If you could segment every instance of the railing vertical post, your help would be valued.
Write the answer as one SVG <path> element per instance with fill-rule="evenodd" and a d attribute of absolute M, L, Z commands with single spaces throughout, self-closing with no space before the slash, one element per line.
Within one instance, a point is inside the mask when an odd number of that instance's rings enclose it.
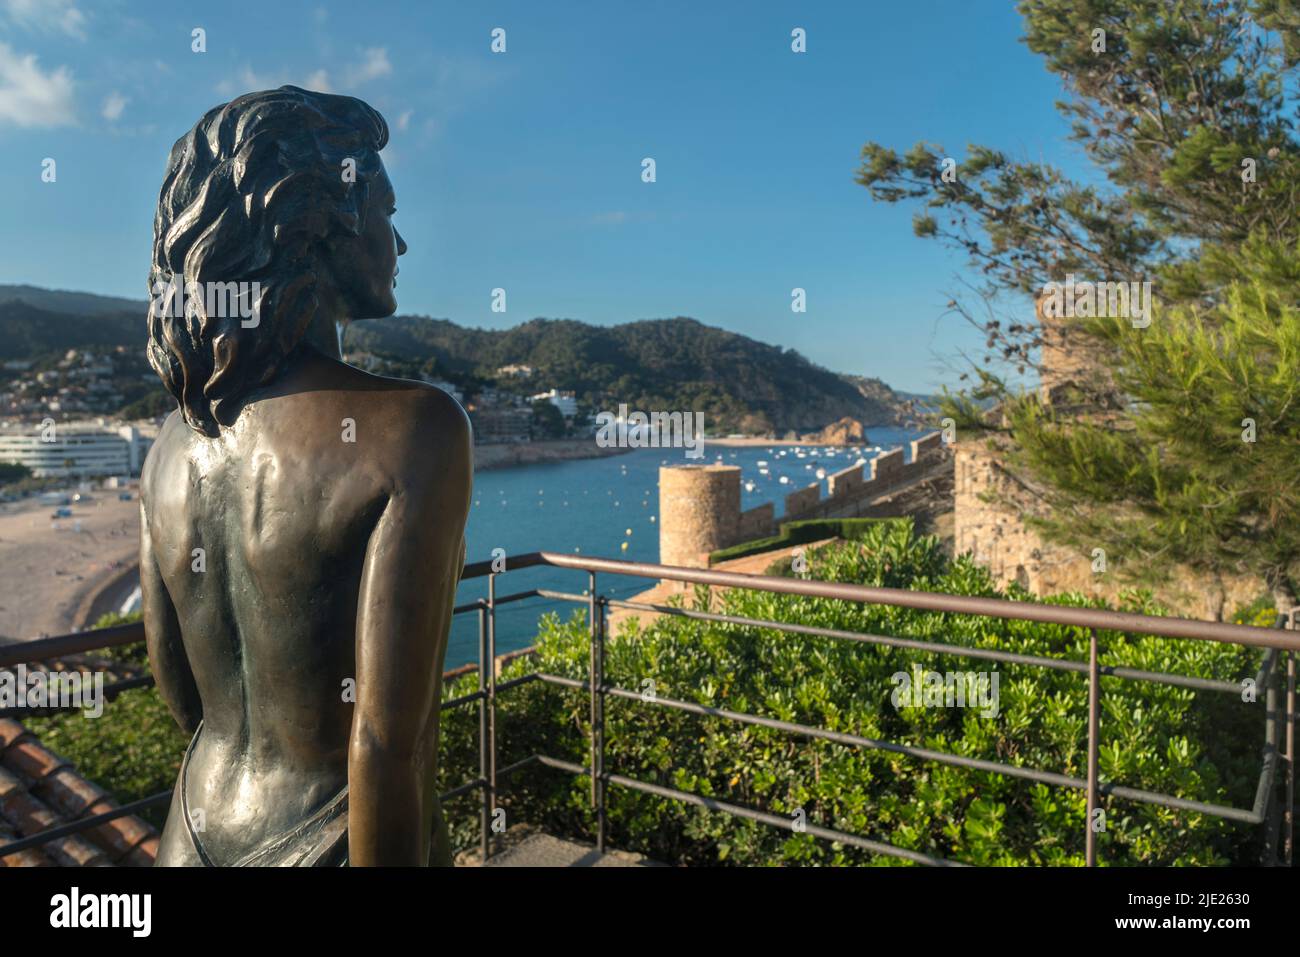
<path fill-rule="evenodd" d="M 1284 722 L 1279 703 L 1279 663 L 1286 652 L 1279 648 L 1265 674 L 1265 746 L 1263 755 L 1265 763 L 1271 759 L 1286 761 L 1286 754 L 1279 746 L 1279 735 Z M 1277 787 L 1276 782 L 1267 798 L 1264 824 L 1262 862 L 1268 866 L 1276 866 L 1280 863 L 1279 850 L 1281 832 L 1278 819 L 1280 804 L 1277 798 Z"/>
<path fill-rule="evenodd" d="M 606 833 L 606 805 L 604 775 L 604 650 L 603 631 L 604 607 L 597 597 L 595 572 L 589 572 L 589 608 L 591 635 L 589 677 L 591 704 L 591 801 L 597 817 L 596 838 L 597 853 L 604 853 Z"/>
<path fill-rule="evenodd" d="M 484 696 L 479 698 L 479 775 L 482 782 L 480 854 L 482 863 L 486 864 L 490 853 L 490 831 L 492 804 L 492 797 L 487 770 L 487 750 L 489 726 L 487 702 Z M 487 652 L 487 617 L 485 604 L 480 600 L 478 609 L 479 629 L 479 661 L 478 690 L 482 696 L 486 689 L 486 679 L 485 675 L 489 660 Z"/>
<path fill-rule="evenodd" d="M 600 782 L 599 794 L 597 847 L 599 853 L 604 853 L 608 829 L 607 810 L 607 788 L 605 778 L 605 721 L 607 697 L 605 675 L 606 630 L 607 624 L 605 603 L 602 599 L 598 604 L 598 651 L 597 660 L 599 676 L 598 689 L 599 716 L 598 733 L 598 774 Z"/>
<path fill-rule="evenodd" d="M 1086 867 L 1096 866 L 1096 833 L 1094 829 L 1094 813 L 1097 807 L 1098 799 L 1099 706 L 1099 682 L 1098 649 L 1096 629 L 1092 628 L 1090 632 L 1089 661 L 1089 703 L 1086 824 L 1085 851 Z"/>
<path fill-rule="evenodd" d="M 1284 861 L 1287 866 L 1293 866 L 1293 843 L 1295 796 L 1295 734 L 1296 712 L 1295 700 L 1296 680 L 1296 652 L 1290 651 L 1287 656 L 1286 736 L 1286 803 L 1284 819 Z"/>
<path fill-rule="evenodd" d="M 488 577 L 487 678 L 487 711 L 488 717 L 487 740 L 487 791 L 490 801 L 490 812 L 494 814 L 498 806 L 497 781 L 497 736 L 496 663 L 497 659 L 495 621 L 495 587 L 496 573 L 491 573 Z"/>

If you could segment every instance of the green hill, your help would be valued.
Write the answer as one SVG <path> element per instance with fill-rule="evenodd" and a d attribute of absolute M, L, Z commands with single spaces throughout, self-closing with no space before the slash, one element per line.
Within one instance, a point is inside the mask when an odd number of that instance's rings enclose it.
<path fill-rule="evenodd" d="M 347 333 L 347 349 L 387 356 L 432 359 L 429 370 L 456 382 L 477 381 L 502 382 L 496 370 L 511 364 L 532 366 L 535 372 L 518 387 L 571 389 L 591 408 L 611 408 L 619 402 L 644 411 L 702 410 L 710 431 L 813 430 L 848 415 L 868 425 L 898 424 L 909 416 L 908 402 L 879 380 L 844 376 L 815 365 L 793 350 L 783 349 L 686 318 L 646 320 L 613 326 L 596 326 L 572 320 L 535 319 L 507 330 L 469 329 L 447 321 L 407 317 L 352 324 Z"/>
<path fill-rule="evenodd" d="M 51 353 L 91 347 L 112 348 L 120 344 L 139 348 L 142 355 L 145 324 L 145 303 L 140 303 L 138 309 L 127 311 L 79 312 L 71 314 L 39 307 L 22 298 L 5 299 L 0 295 L 0 360 L 33 359 Z M 0 287 L 1 291 L 15 287 Z"/>
<path fill-rule="evenodd" d="M 599 326 L 572 320 L 535 319 L 504 331 L 467 328 L 446 320 L 399 316 L 351 324 L 345 339 L 347 354 L 369 353 L 385 359 L 396 374 L 438 376 L 459 384 L 471 394 L 488 385 L 526 393 L 555 388 L 574 391 L 586 408 L 615 410 L 620 402 L 638 411 L 703 411 L 709 432 L 810 431 L 849 415 L 869 426 L 903 423 L 911 417 L 912 397 L 899 395 L 880 380 L 836 373 L 809 362 L 801 354 L 682 317 Z M 14 285 L 0 285 L 0 359 L 32 359 L 75 348 L 124 346 L 143 353 L 146 302 Z M 532 366 L 530 377 L 501 377 L 497 370 L 508 365 Z"/>
<path fill-rule="evenodd" d="M 45 289 L 28 285 L 10 285 L 0 284 L 0 304 L 21 300 L 31 305 L 49 312 L 86 316 L 132 313 L 142 314 L 146 304 L 143 300 L 136 300 L 104 296 L 87 293 Z"/>

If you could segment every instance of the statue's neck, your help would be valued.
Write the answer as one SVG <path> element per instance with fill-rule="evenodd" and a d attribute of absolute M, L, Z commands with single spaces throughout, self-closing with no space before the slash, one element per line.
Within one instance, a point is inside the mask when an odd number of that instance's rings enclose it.
<path fill-rule="evenodd" d="M 333 359 L 342 361 L 342 340 L 348 321 L 340 318 L 330 310 L 319 309 L 304 334 L 303 341 L 310 345 L 317 351 Z"/>

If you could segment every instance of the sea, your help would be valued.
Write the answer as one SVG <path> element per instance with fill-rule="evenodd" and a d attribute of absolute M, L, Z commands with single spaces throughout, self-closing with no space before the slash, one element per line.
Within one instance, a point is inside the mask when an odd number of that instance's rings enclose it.
<path fill-rule="evenodd" d="M 504 553 L 506 573 L 496 577 L 497 597 L 536 588 L 583 594 L 589 585 L 586 572 L 542 566 L 510 572 L 510 557 L 540 550 L 654 563 L 659 561 L 658 471 L 661 465 L 722 463 L 741 467 L 742 510 L 772 501 L 779 519 L 786 494 L 820 480 L 824 476 L 901 445 L 910 459 L 910 441 L 924 432 L 888 427 L 868 428 L 869 445 L 848 447 L 802 445 L 710 446 L 706 439 L 703 458 L 685 459 L 683 449 L 637 449 L 610 457 L 535 464 L 476 473 L 467 533 L 467 562 L 486 561 Z M 536 597 L 500 606 L 496 612 L 496 650 L 499 655 L 534 644 L 539 616 L 551 610 L 566 618 L 585 605 Z M 454 618 L 444 667 L 448 669 L 479 660 L 478 612 L 470 611 Z M 604 574 L 596 576 L 599 593 L 625 599 L 654 585 L 654 580 Z M 462 582 L 456 603 L 468 603 L 487 596 L 486 577 Z"/>

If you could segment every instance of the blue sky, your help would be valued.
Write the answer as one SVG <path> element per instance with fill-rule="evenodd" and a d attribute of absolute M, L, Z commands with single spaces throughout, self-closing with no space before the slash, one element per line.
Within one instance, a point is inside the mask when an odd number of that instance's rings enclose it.
<path fill-rule="evenodd" d="M 904 150 L 923 138 L 961 156 L 968 142 L 986 143 L 1022 158 L 1044 158 L 1077 175 L 1085 165 L 1054 105 L 1061 85 L 1022 44 L 1020 16 L 1003 0 L 911 0 L 907 2 L 535 3 L 128 2 L 117 0 L 0 0 L 0 173 L 5 189 L 0 221 L 0 281 L 145 298 L 153 210 L 168 149 L 207 109 L 244 92 L 290 83 L 362 97 L 383 112 L 394 132 L 385 155 L 398 195 L 396 222 L 410 246 L 398 284 L 399 310 L 495 329 L 545 315 L 605 324 L 682 315 L 790 348 L 836 371 L 878 376 L 899 389 L 925 392 L 955 381 L 954 356 L 980 342 L 957 318 L 939 318 L 966 265 L 960 255 L 911 235 L 912 207 L 877 205 L 853 179 L 862 143 L 873 140 Z M 808 290 L 805 315 L 789 309 L 794 286 Z M 491 312 L 491 289 L 507 290 L 507 313 Z M 207 53 L 191 52 L 191 30 L 206 29 Z M 506 53 L 491 53 L 491 30 L 506 29 Z M 807 31 L 807 53 L 790 51 L 795 26 Z M 656 159 L 657 182 L 641 182 L 644 157 Z M 57 161 L 57 182 L 41 182 L 41 162 Z"/>

